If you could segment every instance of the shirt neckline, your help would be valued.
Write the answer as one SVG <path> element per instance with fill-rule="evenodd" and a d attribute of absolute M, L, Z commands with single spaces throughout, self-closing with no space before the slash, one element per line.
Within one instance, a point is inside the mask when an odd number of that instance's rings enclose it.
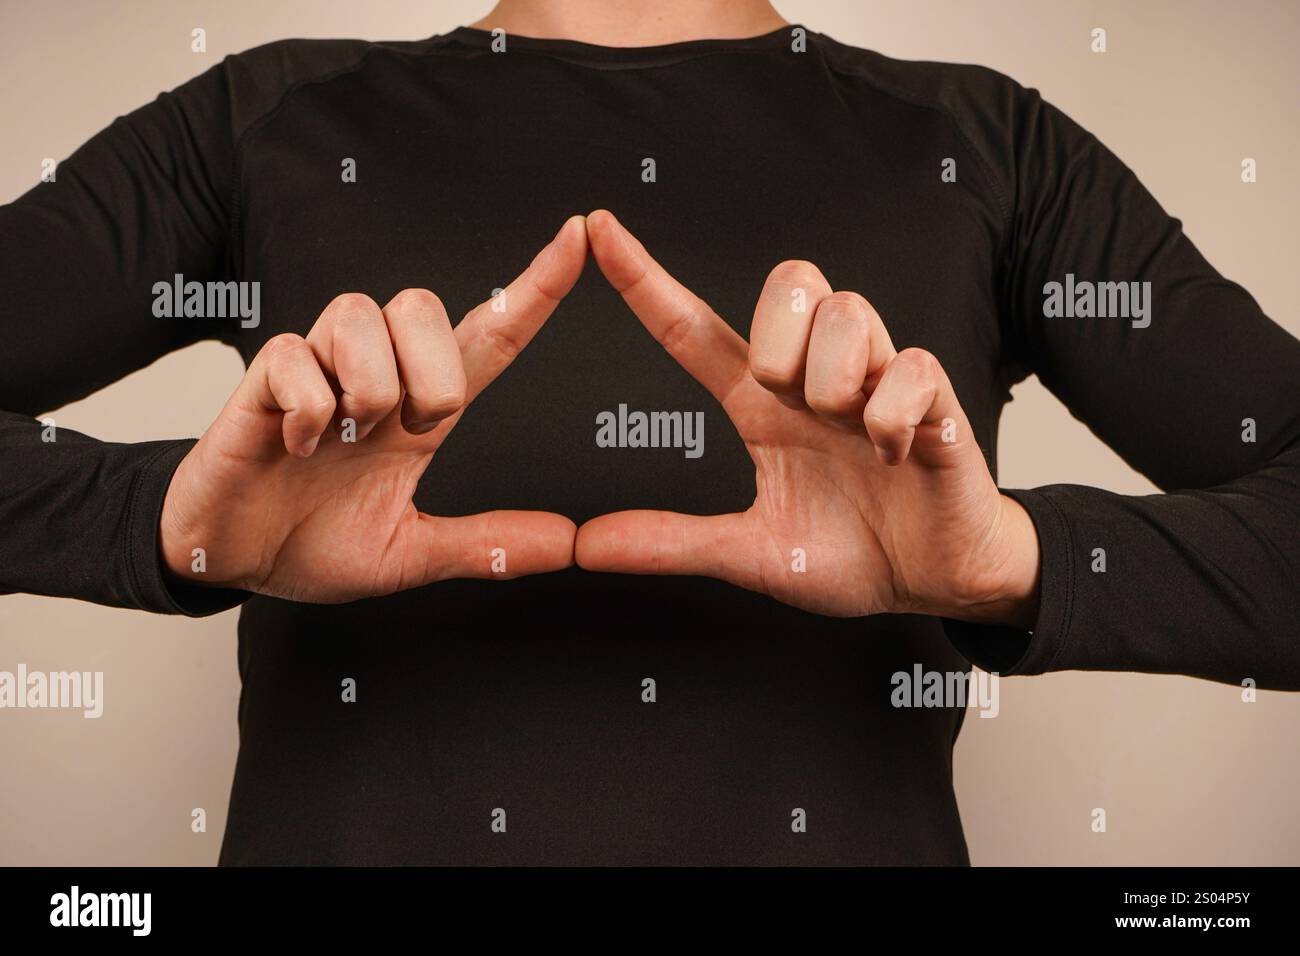
<path fill-rule="evenodd" d="M 606 68 L 659 66 L 714 53 L 789 49 L 794 30 L 803 30 L 807 34 L 812 33 L 799 23 L 791 23 L 767 33 L 743 38 L 697 39 L 657 45 L 619 47 L 599 45 L 568 39 L 540 38 L 517 34 L 506 34 L 507 52 L 513 49 L 551 55 L 566 60 Z M 490 49 L 493 39 L 492 30 L 461 26 L 446 34 L 447 39 L 472 47 Z"/>

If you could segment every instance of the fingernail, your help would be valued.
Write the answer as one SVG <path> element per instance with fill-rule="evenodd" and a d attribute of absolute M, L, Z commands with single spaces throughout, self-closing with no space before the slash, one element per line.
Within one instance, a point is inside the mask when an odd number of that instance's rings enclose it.
<path fill-rule="evenodd" d="M 421 435 L 426 434 L 438 426 L 438 421 L 425 421 L 405 423 L 404 427 L 410 433 L 416 435 Z"/>

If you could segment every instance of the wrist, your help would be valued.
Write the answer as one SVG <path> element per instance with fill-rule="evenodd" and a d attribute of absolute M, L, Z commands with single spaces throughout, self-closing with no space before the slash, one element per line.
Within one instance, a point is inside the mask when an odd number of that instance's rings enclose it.
<path fill-rule="evenodd" d="M 991 547 L 985 562 L 988 574 L 978 589 L 956 602 L 942 616 L 973 623 L 1000 624 L 1029 630 L 1033 628 L 1038 617 L 1041 555 L 1037 532 L 1030 514 L 1016 501 L 1005 495 L 999 495 L 999 508 Z"/>
<path fill-rule="evenodd" d="M 164 575 L 170 578 L 189 582 L 193 582 L 202 577 L 201 572 L 195 571 L 196 556 L 186 542 L 193 540 L 192 536 L 181 529 L 175 517 L 175 507 L 173 501 L 173 491 L 169 488 L 160 517 L 158 530 L 159 556 Z"/>
<path fill-rule="evenodd" d="M 186 506 L 187 471 L 194 453 L 192 450 L 181 462 L 174 473 L 165 495 L 159 518 L 158 533 L 158 553 L 164 577 L 178 582 L 216 587 L 235 587 L 233 582 L 215 579 L 209 566 L 208 542 L 212 539 L 191 516 L 193 509 Z"/>

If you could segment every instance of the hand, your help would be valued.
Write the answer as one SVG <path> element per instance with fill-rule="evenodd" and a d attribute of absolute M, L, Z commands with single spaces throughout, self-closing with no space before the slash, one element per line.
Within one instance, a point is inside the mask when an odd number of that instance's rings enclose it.
<path fill-rule="evenodd" d="M 585 569 L 630 573 L 702 575 L 716 577 L 804 609 L 834 616 L 919 613 L 1032 626 L 1037 602 L 1038 543 L 1031 519 L 1017 503 L 999 493 L 946 374 L 934 356 L 917 348 L 897 353 L 880 318 L 862 295 L 834 291 L 810 262 L 785 262 L 771 272 L 755 309 L 750 344 L 664 270 L 609 212 L 597 211 L 586 219 L 591 248 L 601 270 L 657 341 L 719 401 L 744 441 L 756 468 L 757 499 L 746 512 L 708 517 L 638 510 L 605 515 L 585 523 L 576 534 L 576 562 Z"/>
<path fill-rule="evenodd" d="M 500 298 L 478 305 L 453 330 L 440 300 L 428 290 L 405 289 L 382 309 L 359 293 L 339 296 L 322 313 L 306 338 L 284 333 L 266 342 L 216 421 L 180 463 L 165 498 L 160 529 L 164 564 L 178 577 L 305 602 L 334 603 L 389 593 L 453 577 L 508 577 L 560 569 L 571 564 L 575 527 L 567 517 L 541 512 L 499 511 L 452 518 L 420 514 L 411 501 L 417 482 L 467 406 L 524 348 L 577 280 L 586 260 L 587 240 L 581 217 L 572 217 Z M 194 548 L 203 548 L 207 570 L 193 571 Z M 355 441 L 345 441 L 349 420 L 355 423 Z"/>

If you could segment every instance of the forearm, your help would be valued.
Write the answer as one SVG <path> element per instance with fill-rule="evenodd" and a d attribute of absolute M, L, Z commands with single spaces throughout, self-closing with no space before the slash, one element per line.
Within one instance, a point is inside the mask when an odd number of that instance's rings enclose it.
<path fill-rule="evenodd" d="M 1083 486 L 1057 485 L 1011 494 L 1026 507 L 1036 526 L 1041 545 L 1041 600 L 1029 634 L 1024 632 L 1017 660 L 1012 658 L 1016 644 L 1009 630 L 953 623 L 948 631 L 966 655 L 983 666 L 1021 675 L 1069 669 L 1178 673 L 1231 683 L 1253 680 L 1258 687 L 1300 689 L 1300 642 L 1295 639 L 1300 616 L 1300 449 L 1292 449 L 1252 474 L 1214 489 L 1145 496 L 1124 496 Z"/>
<path fill-rule="evenodd" d="M 179 591 L 164 580 L 158 553 L 158 517 L 172 472 L 194 440 L 181 440 L 126 444 L 101 442 L 79 433 L 11 413 L 0 413 L 0 553 L 0 590 L 74 598 L 111 606 L 142 609 L 162 613 L 208 614 L 235 605 L 239 598 L 222 592 L 205 592 L 197 601 L 191 590 Z"/>

